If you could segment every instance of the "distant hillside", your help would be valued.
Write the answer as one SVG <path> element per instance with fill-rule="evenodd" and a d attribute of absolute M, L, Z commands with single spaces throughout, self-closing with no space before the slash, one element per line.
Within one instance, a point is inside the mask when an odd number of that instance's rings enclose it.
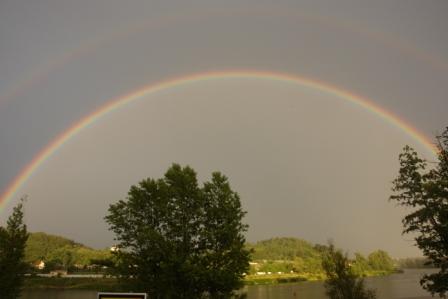
<path fill-rule="evenodd" d="M 430 263 L 428 259 L 424 257 L 417 257 L 415 258 L 405 258 L 397 259 L 396 262 L 398 264 L 399 268 L 405 269 L 422 268 L 434 268 L 434 266 Z"/>
<path fill-rule="evenodd" d="M 253 243 L 247 243 L 246 247 L 253 250 L 252 261 L 255 262 L 251 267 L 250 273 L 260 272 L 309 273 L 314 275 L 318 278 L 322 273 L 321 263 L 323 254 L 328 247 L 324 245 L 313 244 L 304 240 L 295 238 L 273 238 Z M 48 267 L 70 269 L 74 267 L 79 269 L 83 269 L 92 264 L 100 265 L 111 261 L 112 255 L 109 249 L 97 250 L 93 249 L 69 239 L 62 237 L 48 234 L 41 232 L 30 234 L 25 251 L 25 260 L 31 264 L 42 259 Z M 377 250 L 365 257 L 359 253 L 355 253 L 356 258 L 352 261 L 354 270 L 360 274 L 365 275 L 373 271 L 391 271 L 393 268 L 393 262 L 387 253 L 381 250 Z"/>
<path fill-rule="evenodd" d="M 254 263 L 251 265 L 250 274 L 259 272 L 272 273 L 291 273 L 291 272 L 303 274 L 312 279 L 320 279 L 323 277 L 322 260 L 323 256 L 328 248 L 326 245 L 312 244 L 304 240 L 295 238 L 274 238 L 257 242 L 253 244 L 247 244 L 247 247 L 253 250 L 252 259 Z M 354 272 L 362 276 L 373 275 L 377 275 L 380 273 L 390 273 L 394 268 L 394 264 L 387 252 L 380 250 L 376 250 L 365 257 L 359 253 L 355 253 L 355 258 L 351 260 L 352 268 Z"/>
<path fill-rule="evenodd" d="M 69 265 L 74 264 L 83 265 L 89 265 L 93 259 L 94 260 L 106 259 L 110 257 L 110 253 L 108 249 L 102 250 L 96 250 L 74 241 L 60 236 L 52 235 L 41 232 L 34 233 L 30 233 L 25 250 L 25 260 L 30 263 L 40 260 L 44 260 L 46 262 L 52 262 L 58 264 L 65 264 Z"/>
<path fill-rule="evenodd" d="M 41 259 L 47 259 L 52 253 L 61 248 L 66 247 L 74 247 L 78 246 L 81 247 L 85 247 L 81 244 L 77 243 L 72 240 L 59 236 L 47 234 L 42 232 L 37 232 L 35 233 L 30 233 L 26 246 L 25 253 L 26 261 L 31 262 Z"/>
<path fill-rule="evenodd" d="M 318 250 L 316 250 L 312 244 L 304 240 L 295 238 L 273 238 L 266 240 L 260 241 L 254 244 L 248 243 L 247 247 L 254 250 L 252 257 L 253 260 L 293 260 L 298 257 L 305 259 L 310 258 L 317 258 L 320 254 Z"/>

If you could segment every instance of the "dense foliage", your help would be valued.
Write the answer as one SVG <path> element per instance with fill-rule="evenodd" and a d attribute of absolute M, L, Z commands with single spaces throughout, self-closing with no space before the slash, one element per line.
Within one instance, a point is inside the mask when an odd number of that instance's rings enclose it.
<path fill-rule="evenodd" d="M 245 247 L 245 238 L 243 234 L 248 228 L 241 222 L 245 213 L 242 209 L 239 196 L 231 189 L 227 178 L 219 173 L 213 173 L 211 181 L 204 183 L 203 187 L 199 187 L 195 171 L 189 167 L 184 167 L 174 164 L 168 170 L 163 178 L 157 180 L 148 178 L 130 189 L 126 200 L 122 200 L 110 206 L 106 219 L 119 242 L 117 256 L 119 274 L 133 285 L 133 289 L 147 291 L 152 298 L 226 298 L 231 296 L 233 291 L 241 287 L 243 274 L 248 268 L 249 252 Z"/>
<path fill-rule="evenodd" d="M 312 244 L 304 240 L 299 239 L 295 238 L 273 238 L 266 240 L 260 241 L 254 244 L 248 244 L 248 247 L 254 250 L 252 257 L 255 260 L 260 260 L 264 259 L 269 260 L 292 260 L 297 257 L 306 258 L 311 258 L 315 257 L 319 255 L 318 251 L 314 248 Z"/>
<path fill-rule="evenodd" d="M 54 251 L 60 250 L 62 248 L 67 247 L 71 248 L 77 246 L 77 245 L 82 246 L 73 241 L 63 237 L 48 234 L 41 232 L 34 233 L 30 233 L 27 241 L 25 253 L 25 257 L 26 261 L 31 263 L 42 259 L 46 261 L 50 258 Z"/>
<path fill-rule="evenodd" d="M 446 295 L 448 291 L 448 126 L 442 135 L 437 136 L 438 160 L 429 170 L 426 161 L 420 158 L 415 150 L 407 145 L 399 156 L 400 166 L 399 174 L 393 183 L 393 194 L 390 199 L 405 207 L 409 207 L 413 210 L 402 220 L 404 228 L 403 233 L 412 233 L 416 235 L 415 240 L 417 245 L 433 265 L 441 270 L 437 273 L 425 275 L 421 281 L 422 286 L 433 294 Z"/>
<path fill-rule="evenodd" d="M 19 297 L 24 278 L 24 275 L 27 269 L 27 265 L 24 261 L 24 254 L 26 241 L 28 237 L 27 228 L 23 221 L 24 214 L 23 211 L 23 203 L 22 201 L 15 207 L 14 207 L 12 215 L 8 218 L 6 227 L 0 227 L 0 297 L 13 299 Z"/>
<path fill-rule="evenodd" d="M 48 234 L 41 232 L 34 233 L 30 233 L 26 244 L 25 255 L 25 261 L 30 264 L 35 264 L 41 261 L 45 263 L 45 270 L 48 271 L 56 269 L 75 270 L 84 269 L 89 266 L 102 264 L 101 265 L 107 264 L 111 260 L 112 256 L 109 249 L 100 250 L 96 250 L 75 242 L 69 239 L 62 237 Z"/>
<path fill-rule="evenodd" d="M 280 272 L 285 273 L 292 273 L 307 274 L 306 276 L 317 279 L 324 277 L 324 271 L 322 267 L 322 259 L 330 247 L 318 244 L 314 245 L 304 240 L 293 238 L 272 238 L 272 239 L 260 241 L 253 244 L 247 244 L 247 247 L 253 251 L 252 259 L 255 263 L 252 264 L 251 273 L 261 272 L 268 273 L 276 273 Z M 381 250 L 377 250 L 365 257 L 360 253 L 355 253 L 354 259 L 350 260 L 354 272 L 358 275 L 363 276 L 389 272 L 393 271 L 395 267 L 394 262 L 387 252 Z"/>
<path fill-rule="evenodd" d="M 372 270 L 379 270 L 392 271 L 394 268 L 394 263 L 390 256 L 389 257 L 388 253 L 382 250 L 378 250 L 373 252 L 368 256 L 368 263 L 370 266 Z"/>
<path fill-rule="evenodd" d="M 376 298 L 375 292 L 365 287 L 363 279 L 358 277 L 354 272 L 346 255 L 343 254 L 340 250 L 336 250 L 333 245 L 330 245 L 323 256 L 322 265 L 323 268 L 327 277 L 325 284 L 326 294 L 332 299 L 372 299 Z"/>

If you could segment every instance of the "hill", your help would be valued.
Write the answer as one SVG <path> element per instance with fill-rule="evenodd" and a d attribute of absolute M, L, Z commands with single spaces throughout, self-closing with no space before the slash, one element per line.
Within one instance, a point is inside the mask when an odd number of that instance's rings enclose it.
<path fill-rule="evenodd" d="M 316 245 L 304 240 L 295 238 L 272 238 L 267 240 L 259 241 L 255 243 L 247 243 L 247 248 L 252 249 L 252 262 L 250 273 L 262 272 L 281 273 L 306 273 L 311 274 L 319 278 L 323 273 L 321 265 L 322 257 L 328 246 L 316 244 Z M 52 235 L 41 232 L 30 233 L 25 250 L 25 260 L 30 263 L 34 263 L 41 260 L 45 262 L 47 270 L 52 269 L 84 269 L 88 266 L 93 264 L 100 265 L 107 265 L 111 263 L 111 253 L 109 249 L 97 250 L 71 240 L 60 236 Z M 393 267 L 392 261 L 387 253 L 378 249 L 365 257 L 358 253 L 352 261 L 354 270 L 360 274 L 364 275 L 372 271 L 391 271 Z"/>
<path fill-rule="evenodd" d="M 293 260 L 297 258 L 317 258 L 320 254 L 320 252 L 314 248 L 312 244 L 304 240 L 295 238 L 271 238 L 271 239 L 260 241 L 256 243 L 252 244 L 248 243 L 247 247 L 254 250 L 252 257 L 253 260 Z"/>
<path fill-rule="evenodd" d="M 259 272 L 266 273 L 299 273 L 306 274 L 308 278 L 312 276 L 316 278 L 321 278 L 323 274 L 322 263 L 322 258 L 328 248 L 326 245 L 314 244 L 304 240 L 295 238 L 272 238 L 270 239 L 261 241 L 251 244 L 247 244 L 248 248 L 253 250 L 252 258 L 251 273 L 255 273 Z M 384 250 L 376 250 L 365 257 L 359 253 L 355 253 L 355 258 L 351 260 L 353 271 L 360 275 L 375 275 L 382 272 L 389 272 L 394 270 L 394 262 Z"/>
<path fill-rule="evenodd" d="M 94 260 L 105 260 L 111 257 L 109 249 L 100 250 L 96 250 L 74 241 L 60 236 L 52 235 L 41 232 L 37 232 L 35 233 L 30 233 L 25 250 L 25 260 L 29 263 L 33 263 L 42 259 L 47 264 L 69 268 L 74 265 L 80 267 L 84 267 L 91 264 Z"/>
<path fill-rule="evenodd" d="M 61 248 L 66 247 L 71 247 L 69 248 L 78 247 L 86 247 L 83 245 L 75 242 L 75 241 L 59 236 L 47 234 L 43 232 L 36 232 L 34 233 L 30 233 L 26 246 L 25 254 L 25 258 L 27 262 L 33 262 L 37 260 L 42 259 L 46 260 L 56 251 Z"/>

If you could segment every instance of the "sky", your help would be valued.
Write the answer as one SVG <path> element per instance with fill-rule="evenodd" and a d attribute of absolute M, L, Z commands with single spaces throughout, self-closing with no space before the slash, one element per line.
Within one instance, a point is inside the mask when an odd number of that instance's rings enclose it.
<path fill-rule="evenodd" d="M 434 161 L 435 157 L 427 147 L 391 120 L 334 93 L 335 89 L 356 95 L 389 112 L 431 139 L 447 126 L 448 95 L 448 41 L 446 37 L 448 5 L 445 1 L 219 1 L 15 1 L 2 0 L 0 6 L 0 193 L 4 192 L 43 149 L 80 120 L 112 101 L 145 87 L 150 87 L 164 81 L 212 72 L 230 73 L 244 70 L 246 75 L 239 77 L 224 76 L 178 84 L 142 96 L 104 115 L 80 130 L 49 155 L 6 203 L 0 203 L 0 223 L 4 223 L 21 196 L 27 195 L 26 222 L 30 231 L 43 231 L 68 237 L 98 249 L 115 243 L 103 219 L 110 204 L 125 198 L 130 186 L 147 177 L 159 178 L 173 162 L 194 167 L 201 181 L 208 180 L 212 171 L 219 170 L 229 177 L 232 186 L 240 195 L 250 229 L 246 235 L 250 242 L 280 236 L 299 237 L 314 243 L 326 243 L 329 238 L 347 251 L 367 253 L 381 247 L 397 257 L 420 255 L 410 235 L 401 236 L 401 219 L 407 212 L 389 202 L 391 182 L 398 173 L 398 155 L 405 144 L 411 145 L 426 159 Z M 314 85 L 250 75 L 256 72 L 273 73 L 320 82 Z"/>

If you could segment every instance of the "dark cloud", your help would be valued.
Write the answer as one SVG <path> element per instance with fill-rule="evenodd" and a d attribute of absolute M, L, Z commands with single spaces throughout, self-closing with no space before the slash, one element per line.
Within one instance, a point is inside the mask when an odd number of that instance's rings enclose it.
<path fill-rule="evenodd" d="M 385 1 L 360 4 L 356 1 L 323 4 L 318 1 L 261 3 L 257 1 L 228 2 L 212 5 L 205 1 L 181 2 L 144 1 L 126 5 L 119 1 L 92 1 L 65 3 L 54 1 L 25 2 L 3 1 L 0 5 L 0 150 L 0 188 L 4 189 L 41 149 L 79 119 L 114 98 L 148 84 L 176 76 L 210 70 L 255 69 L 291 73 L 320 80 L 367 97 L 411 123 L 430 137 L 446 126 L 448 53 L 446 8 L 446 3 L 393 2 Z M 226 173 L 242 196 L 251 228 L 248 237 L 252 240 L 278 235 L 299 236 L 318 243 L 331 237 L 347 248 L 367 251 L 381 246 L 396 255 L 412 255 L 418 252 L 400 236 L 400 211 L 387 201 L 391 181 L 397 170 L 397 156 L 404 143 L 413 144 L 425 154 L 425 149 L 388 122 L 327 94 L 299 86 L 256 80 L 243 83 L 224 81 L 198 83 L 154 95 L 108 116 L 70 141 L 38 170 L 18 194 L 29 193 L 28 220 L 31 229 L 64 234 L 95 246 L 107 246 L 112 240 L 102 220 L 107 204 L 125 196 L 128 186 L 146 176 L 160 176 L 171 162 L 189 163 L 204 177 L 217 168 Z M 0 217 L 4 220 L 12 202 Z"/>

